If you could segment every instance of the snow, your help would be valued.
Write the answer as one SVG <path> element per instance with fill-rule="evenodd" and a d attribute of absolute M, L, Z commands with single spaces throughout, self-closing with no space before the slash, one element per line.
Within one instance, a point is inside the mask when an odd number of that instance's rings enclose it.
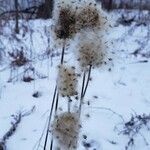
<path fill-rule="evenodd" d="M 82 127 L 80 133 L 79 145 L 78 150 L 83 150 L 85 149 L 82 144 L 83 139 L 82 134 L 87 135 L 87 140 L 93 144 L 90 150 L 96 149 L 99 150 L 124 150 L 128 140 L 127 136 L 121 135 L 113 128 L 122 124 L 123 122 L 121 115 L 125 121 L 129 120 L 132 114 L 143 114 L 141 113 L 149 114 L 150 102 L 150 95 L 149 91 L 150 87 L 150 62 L 145 63 L 141 63 L 138 61 L 149 60 L 141 55 L 136 57 L 131 54 L 132 53 L 141 46 L 139 42 L 146 40 L 145 38 L 148 32 L 148 27 L 142 25 L 137 27 L 133 23 L 130 27 L 121 25 L 113 27 L 108 35 L 110 40 L 113 41 L 113 46 L 109 48 L 109 51 L 115 53 L 112 55 L 113 59 L 113 65 L 110 72 L 106 67 L 92 70 L 92 80 L 89 85 L 85 99 L 81 118 L 82 120 Z M 32 150 L 39 139 L 45 127 L 51 106 L 52 97 L 56 81 L 56 73 L 57 75 L 56 67 L 59 62 L 59 55 L 52 59 L 53 64 L 51 65 L 50 59 L 42 54 L 49 48 L 48 43 L 48 39 L 50 35 L 50 30 L 51 20 L 46 21 L 42 20 L 34 20 L 27 22 L 23 21 L 19 23 L 24 26 L 19 35 L 14 37 L 13 30 L 13 22 L 4 27 L 4 31 L 3 35 L 0 35 L 0 38 L 5 48 L 5 57 L 4 55 L 5 64 L 0 65 L 0 137 L 2 137 L 11 126 L 12 117 L 10 116 L 20 111 L 28 111 L 35 105 L 35 111 L 30 115 L 23 118 L 15 133 L 7 142 L 7 150 Z M 30 56 L 30 50 L 33 49 L 33 60 L 32 64 L 37 72 L 47 77 L 40 80 L 37 76 L 36 80 L 29 83 L 26 83 L 20 80 L 21 74 L 18 78 L 18 81 L 7 82 L 10 77 L 10 67 L 7 52 L 10 52 L 14 49 L 20 49 L 22 45 L 27 50 L 27 55 Z M 142 137 L 138 136 L 135 141 L 135 145 L 131 150 L 146 150 L 150 149 L 150 145 L 146 146 Z M 73 57 L 74 53 L 67 51 L 65 58 L 69 64 L 73 64 L 74 62 Z M 61 99 L 59 108 L 61 106 L 64 112 L 66 110 L 65 99 Z M 150 141 L 150 136 L 146 130 L 142 130 L 142 133 L 147 140 Z M 41 97 L 35 98 L 31 95 L 36 91 L 41 92 Z M 150 40 L 147 45 L 142 51 L 143 53 L 148 51 L 150 47 Z M 17 75 L 22 72 L 24 68 L 20 67 L 13 75 Z M 111 144 L 110 140 L 116 142 L 116 144 Z M 41 145 L 43 145 L 44 139 L 43 136 Z M 93 97 L 97 95 L 97 99 Z M 89 100 L 90 105 L 87 104 Z"/>

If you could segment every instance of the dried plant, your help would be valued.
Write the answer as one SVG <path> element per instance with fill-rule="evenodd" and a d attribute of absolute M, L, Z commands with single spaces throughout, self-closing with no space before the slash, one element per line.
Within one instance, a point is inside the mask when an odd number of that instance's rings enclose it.
<path fill-rule="evenodd" d="M 106 15 L 105 15 L 100 7 L 100 5 L 96 4 L 97 3 L 90 0 L 92 2 L 87 3 L 86 1 L 85 4 L 83 6 L 78 9 L 77 16 L 76 26 L 78 30 L 90 28 L 90 29 L 94 29 L 96 28 L 104 30 L 106 27 L 107 18 Z"/>
<path fill-rule="evenodd" d="M 89 28 L 98 27 L 100 24 L 100 20 L 98 11 L 93 7 L 89 7 L 91 6 L 87 7 L 86 7 L 80 10 L 77 21 L 78 28 L 80 29 Z"/>
<path fill-rule="evenodd" d="M 54 28 L 52 28 L 52 35 L 57 44 L 62 45 L 62 49 L 61 56 L 60 64 L 63 65 L 64 63 L 64 57 L 66 44 L 67 40 L 68 40 L 73 37 L 73 36 L 76 32 L 75 24 L 76 20 L 76 14 L 75 16 L 76 10 L 76 9 L 72 7 L 74 5 L 69 5 L 64 2 L 72 2 L 70 1 L 62 1 L 62 3 L 56 3 L 60 1 L 55 1 L 55 5 L 53 17 L 54 23 Z M 70 84 L 66 84 L 69 83 L 67 77 L 66 80 L 68 82 L 64 82 L 63 80 L 64 80 L 62 76 L 61 78 L 61 73 L 63 77 L 64 75 L 63 69 L 60 69 L 59 71 L 58 78 L 58 82 L 55 87 L 52 103 L 51 107 L 49 120 L 48 123 L 48 128 L 47 128 L 45 140 L 44 145 L 44 150 L 46 150 L 48 138 L 49 129 L 51 121 L 53 110 L 55 106 L 55 115 L 56 115 L 58 107 L 59 98 L 59 94 L 61 94 L 63 96 L 67 96 L 67 97 L 75 95 L 77 93 L 75 89 L 76 87 L 76 78 L 74 78 L 74 82 L 70 82 Z M 70 78 L 70 74 L 66 74 L 72 81 L 73 77 L 75 77 L 74 71 L 72 69 L 71 71 L 71 76 Z M 53 146 L 53 140 L 51 140 L 51 149 Z M 68 104 L 68 111 L 70 111 L 69 108 L 70 108 Z M 69 100 L 68 103 L 69 105 Z M 66 92 L 65 90 L 66 88 Z"/>
<path fill-rule="evenodd" d="M 53 140 L 56 140 L 59 146 L 58 149 L 65 150 L 70 150 L 77 149 L 78 134 L 80 126 L 80 120 L 79 122 L 81 112 L 81 108 L 83 101 L 90 79 L 91 72 L 92 68 L 100 67 L 104 62 L 105 54 L 105 44 L 102 39 L 102 33 L 99 37 L 99 29 L 104 31 L 106 20 L 102 12 L 95 3 L 94 0 L 89 0 L 90 2 L 89 4 L 84 0 L 56 0 L 55 4 L 54 15 L 53 14 L 54 25 L 52 29 L 52 34 L 55 43 L 61 45 L 62 47 L 61 59 L 58 73 L 57 82 L 56 84 L 49 116 L 48 127 L 46 133 L 45 141 L 44 146 L 44 150 L 46 150 L 49 132 L 49 128 L 52 127 L 51 132 L 52 130 L 52 137 L 50 147 L 51 150 L 53 147 Z M 71 96 L 77 96 L 77 75 L 75 71 L 75 67 L 72 67 L 64 65 L 64 57 L 66 45 L 73 39 L 73 36 L 77 38 L 75 50 L 77 55 L 77 59 L 83 72 L 83 80 L 80 99 L 79 112 L 76 114 L 71 112 L 70 105 Z M 63 113 L 57 116 L 58 112 L 57 111 L 59 103 L 59 94 L 63 97 L 68 98 L 68 113 Z M 55 107 L 54 120 L 51 127 L 51 119 Z"/>
<path fill-rule="evenodd" d="M 28 63 L 29 61 L 29 60 L 26 56 L 25 52 L 24 52 L 22 48 L 20 51 L 18 50 L 14 52 L 10 53 L 12 52 L 8 52 L 8 53 L 12 60 L 11 62 L 11 66 L 14 67 L 20 67 Z"/>
<path fill-rule="evenodd" d="M 136 140 L 139 136 L 142 137 L 145 144 L 147 147 L 149 144 L 149 142 L 146 137 L 143 131 L 145 131 L 142 129 L 146 129 L 146 132 L 145 133 L 150 131 L 150 114 L 141 114 L 139 115 L 135 113 L 136 114 L 133 114 L 129 120 L 130 121 L 125 122 L 125 121 L 117 126 L 116 125 L 115 129 L 118 133 L 120 136 L 120 134 L 126 136 L 127 136 L 128 140 L 127 145 L 126 143 L 125 150 L 133 149 L 131 148 L 136 145 Z M 121 126 L 121 130 L 120 128 Z"/>
<path fill-rule="evenodd" d="M 64 97 L 65 96 L 69 97 L 72 96 L 77 95 L 77 75 L 75 71 L 75 67 L 66 66 L 64 65 L 60 65 L 59 68 L 58 76 L 57 81 L 58 88 L 59 94 Z"/>
<path fill-rule="evenodd" d="M 19 111 L 17 114 L 13 115 L 12 114 L 13 120 L 11 123 L 11 127 L 9 129 L 3 136 L 0 140 L 0 150 L 6 150 L 7 148 L 6 144 L 8 139 L 12 136 L 13 136 L 13 135 L 16 131 L 18 127 L 18 126 L 21 122 L 23 117 L 24 117 L 28 116 L 34 112 L 35 108 L 35 106 L 34 106 L 30 109 L 32 110 L 26 111 L 22 111 L 24 112 Z"/>
<path fill-rule="evenodd" d="M 105 57 L 106 53 L 106 48 L 105 43 L 102 39 L 96 32 L 90 31 L 85 31 L 80 33 L 78 37 L 77 48 L 76 52 L 77 54 L 77 59 L 79 62 L 80 66 L 82 70 L 86 70 L 90 67 L 88 66 L 92 66 L 92 68 L 100 67 L 104 62 Z"/>
<path fill-rule="evenodd" d="M 55 35 L 54 33 L 55 39 L 59 40 L 58 39 L 64 40 L 72 38 L 75 33 L 77 32 L 76 27 L 76 10 L 77 10 L 75 6 L 75 3 L 73 1 L 69 1 L 65 0 L 66 1 L 58 0 L 55 3 L 55 7 L 53 16 L 54 24 L 54 30 L 53 28 Z"/>
<path fill-rule="evenodd" d="M 77 149 L 77 145 L 78 137 L 80 126 L 80 122 L 78 116 L 78 114 L 74 113 L 70 113 L 66 112 L 62 114 L 61 114 L 58 116 L 56 116 L 52 125 L 52 133 L 54 137 L 58 143 L 59 147 L 61 147 L 61 150 L 72 150 Z"/>
<path fill-rule="evenodd" d="M 75 17 L 75 13 L 73 12 L 68 8 L 62 8 L 60 11 L 59 17 L 58 26 L 56 26 L 56 30 L 55 33 L 56 31 L 56 36 L 61 39 L 66 39 L 72 37 L 73 34 L 76 33 L 75 24 L 75 20 L 76 22 Z"/>
<path fill-rule="evenodd" d="M 81 91 L 79 109 L 79 114 L 81 114 L 81 111 L 84 98 L 85 95 L 90 82 L 91 74 L 92 69 L 96 68 L 101 67 L 106 64 L 106 60 L 107 56 L 106 50 L 107 46 L 103 38 L 105 38 L 99 34 L 99 30 L 82 30 L 76 37 L 77 39 L 76 44 L 75 51 L 77 58 L 80 67 L 83 72 L 82 86 Z"/>

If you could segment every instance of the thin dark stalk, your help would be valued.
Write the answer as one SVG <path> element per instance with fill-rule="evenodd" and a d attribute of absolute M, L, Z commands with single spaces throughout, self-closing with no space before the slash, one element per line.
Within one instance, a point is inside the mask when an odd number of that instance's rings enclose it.
<path fill-rule="evenodd" d="M 79 111 L 79 115 L 81 113 L 81 109 L 83 100 L 83 95 L 85 83 L 86 75 L 86 71 L 84 71 L 82 85 L 81 93 L 80 100 Z"/>
<path fill-rule="evenodd" d="M 64 39 L 62 50 L 61 57 L 61 62 L 59 63 L 63 64 L 64 63 L 64 59 L 65 49 L 65 45 L 66 43 Z M 55 115 L 57 112 L 58 105 L 59 97 L 59 91 L 57 94 L 56 102 L 55 111 Z"/>
<path fill-rule="evenodd" d="M 85 88 L 82 96 L 84 97 L 86 93 L 89 83 L 91 74 L 92 66 L 91 64 L 89 67 L 87 80 Z"/>
<path fill-rule="evenodd" d="M 45 125 L 42 133 L 41 136 L 35 145 L 34 144 L 33 150 L 36 150 L 34 149 L 39 150 L 39 148 L 41 144 L 42 139 L 44 135 L 45 131 L 47 127 L 47 123 L 49 118 L 47 118 L 46 123 Z"/>
<path fill-rule="evenodd" d="M 51 141 L 50 150 L 53 150 L 53 138 L 52 136 Z"/>
<path fill-rule="evenodd" d="M 49 129 L 52 116 L 53 109 L 55 101 L 57 90 L 57 84 L 55 87 L 53 98 L 50 112 L 49 116 L 48 125 L 47 129 L 46 134 L 44 145 L 44 150 L 46 150 L 46 148 L 48 137 Z"/>
<path fill-rule="evenodd" d="M 80 97 L 79 116 L 81 115 L 81 110 L 82 110 L 82 103 L 83 103 L 83 100 L 85 95 L 89 84 L 89 81 L 90 81 L 90 76 L 91 76 L 91 69 L 92 69 L 92 65 L 89 66 L 89 70 L 88 70 L 88 76 L 87 76 L 87 80 L 86 80 L 86 71 L 84 71 L 84 75 L 83 75 L 83 83 L 82 83 L 81 97 Z M 85 81 L 86 80 L 86 81 Z"/>
<path fill-rule="evenodd" d="M 59 95 L 58 91 L 57 93 L 56 101 L 55 108 L 55 115 L 56 115 L 58 107 Z"/>
<path fill-rule="evenodd" d="M 55 111 L 55 115 L 56 115 L 58 107 L 59 95 L 59 93 L 57 89 L 57 84 L 55 88 L 54 94 L 56 98 Z M 64 62 L 65 47 L 65 40 L 64 40 L 62 49 L 61 58 L 61 62 L 59 63 L 63 64 Z M 44 150 L 46 150 L 46 148 L 48 137 L 48 132 L 50 124 L 51 118 L 52 112 L 51 114 L 50 112 L 50 117 L 48 125 L 48 129 L 46 135 L 44 147 Z M 55 98 L 54 98 L 52 103 L 51 112 L 53 111 L 54 104 L 55 100 Z M 52 150 L 53 146 L 53 137 L 51 140 L 51 144 L 50 149 Z"/>
<path fill-rule="evenodd" d="M 65 49 L 65 41 L 64 39 L 62 50 L 61 58 L 61 62 L 59 63 L 63 64 L 64 63 L 64 59 Z"/>
<path fill-rule="evenodd" d="M 81 97 L 80 98 L 82 99 L 84 91 L 85 82 L 86 76 L 86 71 L 84 71 L 83 78 L 82 86 L 81 93 Z"/>

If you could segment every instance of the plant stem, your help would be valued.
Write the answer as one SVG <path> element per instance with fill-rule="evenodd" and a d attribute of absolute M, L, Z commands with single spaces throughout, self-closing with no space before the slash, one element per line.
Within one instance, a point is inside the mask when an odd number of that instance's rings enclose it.
<path fill-rule="evenodd" d="M 47 129 L 46 134 L 44 145 L 44 150 L 46 150 L 46 148 L 48 137 L 49 129 L 52 116 L 53 109 L 54 105 L 57 92 L 57 84 L 55 87 L 53 98 L 50 112 L 49 116 L 48 125 Z"/>
<path fill-rule="evenodd" d="M 91 73 L 92 65 L 90 65 L 89 68 L 88 72 L 87 81 L 86 78 L 86 71 L 84 71 L 83 79 L 82 86 L 81 95 L 80 99 L 79 112 L 79 117 L 81 114 L 81 112 L 83 100 L 87 90 L 89 84 Z M 85 79 L 86 80 L 86 84 L 85 81 Z"/>
<path fill-rule="evenodd" d="M 61 62 L 59 63 L 63 64 L 64 63 L 64 59 L 65 49 L 65 45 L 66 43 L 64 39 L 62 50 L 61 58 Z"/>
<path fill-rule="evenodd" d="M 81 113 L 81 109 L 83 100 L 83 95 L 85 83 L 86 75 L 86 71 L 84 71 L 83 77 L 82 86 L 80 98 L 80 102 L 79 109 L 79 115 Z"/>
<path fill-rule="evenodd" d="M 44 150 L 46 150 L 46 148 L 48 137 L 49 129 L 52 116 L 53 109 L 54 107 L 55 100 L 56 98 L 55 111 L 55 115 L 56 115 L 58 107 L 59 95 L 58 89 L 57 88 L 57 84 L 56 84 L 54 93 L 53 97 L 53 101 L 52 102 L 50 114 L 49 119 L 48 126 L 46 134 L 44 146 Z M 62 50 L 61 56 L 61 60 L 60 64 L 63 64 L 64 62 L 65 47 L 66 42 L 65 41 L 64 39 Z M 50 149 L 52 150 L 53 146 L 53 137 L 51 140 L 51 144 Z"/>
<path fill-rule="evenodd" d="M 85 82 L 86 78 L 86 71 L 84 71 L 83 78 L 82 86 L 81 93 L 81 97 L 80 98 L 82 99 L 84 91 Z"/>
<path fill-rule="evenodd" d="M 50 150 L 54 149 L 53 148 L 53 138 L 52 136 L 51 141 Z"/>
<path fill-rule="evenodd" d="M 64 63 L 64 59 L 65 49 L 65 45 L 66 43 L 64 39 L 62 50 L 61 57 L 61 63 L 60 61 L 61 65 Z M 56 104 L 55 109 L 55 114 L 56 116 L 58 106 L 59 96 L 59 92 L 57 92 Z"/>
<path fill-rule="evenodd" d="M 87 80 L 85 88 L 83 94 L 83 98 L 85 96 L 89 83 L 91 74 L 92 66 L 91 64 L 89 67 Z"/>
<path fill-rule="evenodd" d="M 55 107 L 55 116 L 57 113 L 58 105 L 59 97 L 59 93 L 57 92 L 56 102 Z"/>

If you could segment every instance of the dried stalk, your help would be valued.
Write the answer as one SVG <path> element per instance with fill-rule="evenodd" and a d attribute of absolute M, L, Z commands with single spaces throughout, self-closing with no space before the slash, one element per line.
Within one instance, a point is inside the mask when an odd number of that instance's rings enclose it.
<path fill-rule="evenodd" d="M 55 105 L 55 115 L 56 115 L 58 107 L 59 95 L 57 88 L 57 84 L 55 87 L 53 98 L 50 112 L 48 125 L 47 129 L 46 134 L 44 145 L 44 150 L 46 150 L 47 143 L 48 139 L 49 131 L 51 120 L 54 107 L 54 103 Z M 65 47 L 65 39 L 63 45 L 62 49 L 61 58 L 61 62 L 59 63 L 63 64 L 64 62 Z M 53 145 L 53 138 L 52 136 L 50 149 L 52 149 Z"/>
<path fill-rule="evenodd" d="M 89 84 L 91 74 L 92 66 L 91 64 L 89 67 L 87 78 L 87 81 L 86 78 L 86 71 L 84 71 L 83 78 L 82 86 L 81 93 L 80 101 L 79 110 L 79 117 L 81 114 L 82 106 L 84 98 L 85 95 Z"/>
<path fill-rule="evenodd" d="M 48 137 L 50 124 L 52 116 L 54 105 L 56 97 L 57 91 L 57 84 L 55 87 L 53 98 L 50 112 L 49 117 L 48 125 L 47 129 L 46 134 L 44 145 L 44 150 L 46 150 L 46 148 Z"/>

